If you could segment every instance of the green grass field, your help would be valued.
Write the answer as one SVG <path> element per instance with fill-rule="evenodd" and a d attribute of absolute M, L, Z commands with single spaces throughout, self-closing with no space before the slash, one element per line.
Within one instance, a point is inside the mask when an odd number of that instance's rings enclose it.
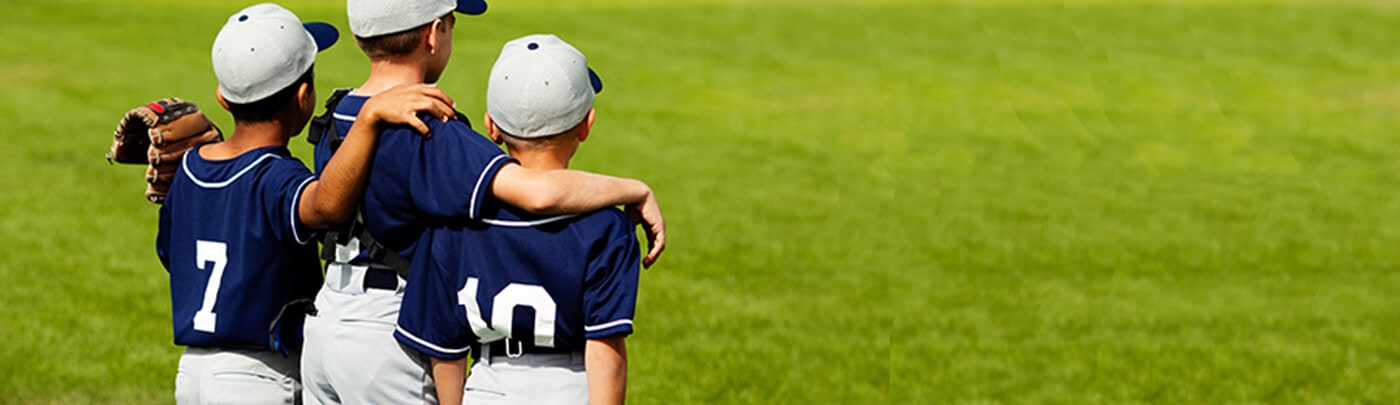
<path fill-rule="evenodd" d="M 503 42 L 528 33 L 554 32 L 585 51 L 608 85 L 598 100 L 598 126 L 574 163 L 579 169 L 645 179 L 660 193 L 672 244 L 658 266 L 645 272 L 631 359 L 630 401 L 641 403 L 1400 403 L 1400 135 L 1400 5 L 1379 1 L 864 1 L 608 0 L 587 2 L 496 0 L 485 17 L 458 20 L 454 60 L 442 84 L 475 121 L 484 109 L 485 77 Z M 226 131 L 232 123 L 216 104 L 208 49 L 225 18 L 246 2 L 7 0 L 0 7 L 0 122 L 6 123 L 0 168 L 0 403 L 171 403 L 178 348 L 171 343 L 167 279 L 154 254 L 156 208 L 141 198 L 140 168 L 108 165 L 102 158 L 119 115 L 139 103 L 174 94 L 199 102 Z M 316 82 L 322 93 L 361 82 L 368 63 L 350 41 L 321 54 Z M 324 20 L 346 30 L 343 1 L 284 1 L 306 20 Z M 298 137 L 293 150 L 308 161 L 311 149 Z"/>

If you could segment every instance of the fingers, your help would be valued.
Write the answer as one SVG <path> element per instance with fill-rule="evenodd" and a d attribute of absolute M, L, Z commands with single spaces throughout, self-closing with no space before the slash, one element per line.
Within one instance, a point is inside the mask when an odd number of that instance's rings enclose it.
<path fill-rule="evenodd" d="M 455 116 L 455 101 L 442 90 L 434 85 L 419 84 L 417 85 L 409 86 L 404 90 L 410 94 L 407 96 L 416 101 L 422 101 L 427 103 L 421 106 L 415 106 L 415 111 L 421 111 L 426 112 L 444 122 Z"/>
<path fill-rule="evenodd" d="M 444 106 L 447 111 L 451 111 L 456 105 L 454 100 L 444 91 L 440 88 L 434 85 L 420 84 L 415 85 L 401 86 L 394 87 L 397 90 L 402 91 L 405 97 L 416 99 L 427 99 L 439 103 Z"/>
<path fill-rule="evenodd" d="M 648 252 L 643 258 L 642 263 L 645 268 L 650 268 L 659 258 L 666 246 L 665 229 L 665 222 L 654 194 L 649 194 L 642 202 L 632 205 L 628 205 L 626 210 L 630 218 L 641 224 L 648 240 Z"/>
<path fill-rule="evenodd" d="M 420 133 L 425 137 L 432 137 L 427 127 L 417 116 L 419 111 L 427 113 L 435 117 L 441 122 L 446 123 L 455 115 L 455 110 L 440 100 L 435 98 L 418 98 L 415 105 L 408 111 L 404 113 L 413 117 L 411 125 L 418 129 Z"/>
<path fill-rule="evenodd" d="M 421 94 L 428 98 L 428 103 L 431 109 L 427 109 L 428 114 L 435 116 L 443 122 L 446 122 L 456 115 L 456 102 L 452 101 L 452 97 L 448 97 L 447 91 L 443 91 L 435 85 L 425 85 L 421 90 Z"/>
<path fill-rule="evenodd" d="M 666 242 L 664 224 L 658 224 L 654 226 L 647 228 L 649 251 L 642 261 L 644 268 L 650 268 L 659 258 L 662 253 L 665 249 Z"/>
<path fill-rule="evenodd" d="M 370 98 L 370 103 L 366 103 L 366 110 L 385 123 L 409 125 L 415 128 L 419 132 L 425 134 L 429 132 L 427 125 L 423 124 L 418 117 L 418 112 L 425 112 L 445 122 L 455 116 L 452 99 L 443 91 L 435 86 L 420 84 L 395 86 Z"/>
<path fill-rule="evenodd" d="M 443 122 L 446 122 L 455 116 L 455 111 L 451 105 L 439 99 L 433 98 L 428 99 L 428 107 L 426 111 Z"/>
<path fill-rule="evenodd" d="M 448 107 L 448 111 L 456 107 L 455 101 L 444 91 L 434 85 L 422 85 L 424 94 L 429 97 L 439 100 Z"/>
<path fill-rule="evenodd" d="M 422 120 L 418 119 L 414 112 L 410 111 L 405 114 L 403 123 L 412 127 L 421 134 L 429 134 L 430 128 Z"/>
<path fill-rule="evenodd" d="M 654 198 L 648 198 L 643 207 L 641 207 L 640 212 L 644 223 L 642 228 L 646 231 L 649 249 L 647 254 L 643 259 L 643 263 L 644 267 L 648 268 L 654 264 L 659 258 L 666 246 L 665 233 L 665 223 L 659 208 Z"/>

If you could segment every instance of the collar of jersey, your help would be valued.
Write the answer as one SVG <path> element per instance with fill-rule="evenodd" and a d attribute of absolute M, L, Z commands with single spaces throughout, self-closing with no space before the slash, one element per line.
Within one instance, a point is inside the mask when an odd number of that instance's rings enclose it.
<path fill-rule="evenodd" d="M 264 162 L 276 159 L 280 159 L 290 154 L 286 147 L 280 146 L 270 146 L 253 149 L 230 159 L 220 160 L 212 160 L 201 157 L 198 152 L 202 145 L 187 152 L 182 159 L 181 168 L 188 177 L 197 185 L 203 188 L 223 188 L 234 182 L 260 164 Z"/>
<path fill-rule="evenodd" d="M 567 214 L 531 220 L 517 220 L 494 218 L 480 218 L 481 222 L 495 226 L 510 227 L 533 227 L 569 219 L 579 216 L 580 214 Z"/>
<path fill-rule="evenodd" d="M 538 226 L 578 217 L 584 214 L 570 214 L 547 216 L 533 214 L 503 202 L 492 197 L 487 197 L 486 205 L 482 211 L 482 217 L 478 221 L 495 226 L 510 227 L 529 227 Z"/>
<path fill-rule="evenodd" d="M 354 94 L 352 89 L 352 92 L 343 97 L 332 114 L 336 120 L 350 122 L 354 122 L 357 114 L 362 108 L 364 103 L 368 100 L 368 96 Z"/>
<path fill-rule="evenodd" d="M 370 96 L 354 94 L 352 89 L 352 92 L 343 97 L 332 114 L 333 118 L 337 121 L 347 123 L 351 123 L 355 122 L 357 116 Z M 389 130 L 395 130 L 412 131 L 411 127 L 400 125 L 391 126 Z M 425 121 L 427 125 L 434 128 L 440 125 L 438 121 L 429 119 Z M 464 122 L 468 127 L 470 130 L 470 123 Z M 419 113 L 420 116 L 426 113 Z"/>

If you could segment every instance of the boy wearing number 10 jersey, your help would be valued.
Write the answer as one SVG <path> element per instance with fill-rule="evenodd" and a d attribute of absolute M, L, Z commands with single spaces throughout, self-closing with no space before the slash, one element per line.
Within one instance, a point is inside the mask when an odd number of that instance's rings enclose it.
<path fill-rule="evenodd" d="M 478 220 L 463 219 L 447 225 L 430 227 L 421 236 L 409 276 L 395 336 L 403 343 L 433 357 L 433 374 L 441 403 L 499 403 L 504 404 L 621 403 L 625 392 L 626 372 L 625 337 L 631 333 L 640 264 L 639 245 L 627 215 L 615 208 L 564 216 L 537 216 L 488 197 Z M 563 169 L 592 128 L 594 95 L 602 85 L 581 53 L 553 35 L 530 35 L 507 43 L 493 68 L 488 86 L 486 125 L 492 140 L 505 143 L 513 157 L 526 167 L 539 170 Z M 465 358 L 470 350 L 475 361 L 464 385 Z"/>

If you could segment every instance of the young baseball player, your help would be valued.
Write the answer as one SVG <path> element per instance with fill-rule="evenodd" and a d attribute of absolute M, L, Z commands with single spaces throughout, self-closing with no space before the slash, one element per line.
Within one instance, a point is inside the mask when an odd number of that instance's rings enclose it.
<path fill-rule="evenodd" d="M 533 213 L 578 213 L 626 203 L 640 214 L 652 243 L 646 262 L 649 266 L 664 249 L 664 222 L 652 192 L 643 182 L 565 170 L 542 170 L 523 167 L 462 120 L 429 123 L 433 137 L 408 141 L 386 133 L 377 149 L 359 221 L 337 232 L 339 236 L 325 243 L 329 252 L 325 284 L 316 297 L 317 314 L 306 319 L 306 346 L 302 366 L 305 403 L 437 403 L 427 357 L 398 343 L 393 336 L 410 260 L 416 256 L 418 237 L 428 226 L 480 216 L 483 202 L 489 195 Z M 322 138 L 316 148 L 317 166 L 339 152 L 334 143 L 351 128 L 368 97 L 396 85 L 438 82 L 451 57 L 456 13 L 481 14 L 487 6 L 480 0 L 347 0 L 347 16 L 358 45 L 370 60 L 370 74 L 363 84 L 330 105 L 334 134 Z M 392 128 L 385 133 L 403 132 Z"/>
<path fill-rule="evenodd" d="M 321 280 L 313 239 L 314 230 L 348 219 L 363 190 L 367 171 L 365 164 L 378 138 L 378 124 L 385 122 L 421 124 L 415 113 L 424 110 L 441 117 L 451 116 L 450 100 L 437 89 L 425 86 L 395 89 L 367 102 L 360 122 L 351 128 L 340 155 L 328 164 L 319 179 L 287 151 L 287 141 L 305 126 L 313 111 L 315 93 L 312 69 L 317 52 L 335 43 L 337 32 L 325 23 L 302 24 L 295 14 L 275 4 L 258 4 L 232 14 L 214 41 L 212 59 L 220 104 L 234 115 L 235 129 L 226 141 L 199 146 L 186 153 L 160 212 L 157 253 L 170 275 L 174 343 L 188 347 L 181 356 L 175 381 L 177 403 L 293 403 L 299 391 L 298 358 L 272 350 L 268 328 L 286 303 L 312 296 Z"/>
<path fill-rule="evenodd" d="M 480 222 L 464 221 L 431 228 L 424 235 L 413 263 L 396 334 L 398 340 L 432 357 L 439 396 L 443 404 L 468 403 L 537 404 L 622 404 L 626 382 L 626 351 L 624 338 L 631 333 L 639 270 L 638 244 L 627 215 L 613 207 L 578 215 L 538 216 L 488 197 L 483 203 Z M 504 143 L 523 166 L 542 170 L 565 169 L 579 146 L 589 135 L 594 120 L 593 97 L 603 86 L 578 50 L 553 35 L 530 35 L 506 43 L 490 74 L 485 123 L 493 140 Z M 470 346 L 475 361 L 463 385 L 465 358 Z"/>

